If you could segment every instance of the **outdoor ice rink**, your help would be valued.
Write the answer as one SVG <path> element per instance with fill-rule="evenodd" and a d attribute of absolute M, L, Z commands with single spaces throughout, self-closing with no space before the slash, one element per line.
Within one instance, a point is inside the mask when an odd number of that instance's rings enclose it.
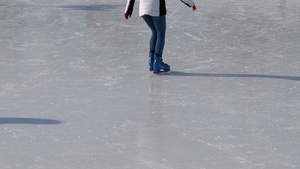
<path fill-rule="evenodd" d="M 138 17 L 138 0 L 135 5 L 134 13 L 128 21 L 123 18 L 126 0 L 0 0 L 0 169 L 7 169 L 300 169 L 300 0 L 194 0 L 198 10 L 194 12 L 178 0 L 166 0 L 168 10 L 166 43 L 163 57 L 165 62 L 171 65 L 171 74 L 155 75 L 148 70 L 148 45 L 151 32 L 142 18 Z"/>

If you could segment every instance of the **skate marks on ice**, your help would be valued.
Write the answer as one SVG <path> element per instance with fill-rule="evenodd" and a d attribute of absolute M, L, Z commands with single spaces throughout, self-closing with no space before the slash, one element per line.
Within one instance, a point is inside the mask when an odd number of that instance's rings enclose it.
<path fill-rule="evenodd" d="M 93 5 L 74 5 L 60 6 L 60 8 L 63 8 L 77 10 L 82 10 L 97 11 L 109 11 L 114 9 L 124 7 L 120 5 L 105 5 L 95 4 Z"/>
<path fill-rule="evenodd" d="M 179 71 L 173 71 L 169 73 L 166 75 L 177 76 L 186 76 L 203 77 L 217 77 L 240 78 L 255 78 L 272 79 L 290 80 L 296 81 L 300 81 L 300 76 L 290 76 L 276 75 L 272 75 L 254 74 L 234 74 L 210 73 L 187 73 Z"/>
<path fill-rule="evenodd" d="M 5 117 L 1 117 L 0 120 L 0 125 L 7 124 L 23 124 L 46 125 L 51 125 L 62 124 L 63 122 L 56 120 L 50 119 L 34 118 L 19 118 Z"/>

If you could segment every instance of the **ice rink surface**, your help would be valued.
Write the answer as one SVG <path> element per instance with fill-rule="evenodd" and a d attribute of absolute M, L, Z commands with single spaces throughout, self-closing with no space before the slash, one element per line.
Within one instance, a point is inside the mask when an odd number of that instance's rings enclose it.
<path fill-rule="evenodd" d="M 7 169 L 300 169 L 300 0 L 194 0 L 198 9 L 195 13 L 178 0 L 167 1 L 167 32 L 164 61 L 171 65 L 172 73 L 165 75 L 155 75 L 148 71 L 148 43 L 151 32 L 142 19 L 138 17 L 138 1 L 133 16 L 127 21 L 123 17 L 126 0 L 0 0 L 0 7 L 0 169 Z"/>

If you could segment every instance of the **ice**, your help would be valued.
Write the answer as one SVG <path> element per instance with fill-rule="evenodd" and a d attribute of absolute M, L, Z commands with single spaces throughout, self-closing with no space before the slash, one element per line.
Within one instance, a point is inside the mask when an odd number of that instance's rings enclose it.
<path fill-rule="evenodd" d="M 300 167 L 300 64 L 299 60 L 300 46 L 300 0 L 212 0 L 195 1 L 198 10 L 194 12 L 179 1 L 167 1 L 167 32 L 164 61 L 171 65 L 172 73 L 164 75 L 155 75 L 148 71 L 148 46 L 150 31 L 142 19 L 138 17 L 138 2 L 136 2 L 134 13 L 129 20 L 125 20 L 123 14 L 126 3 L 124 0 L 63 0 L 15 0 L 5 1 L 1 0 L 0 5 L 0 130 L 0 168 L 9 169 L 41 169 L 117 169 L 121 168 L 136 169 L 243 169 L 257 168 L 270 169 L 291 169 Z"/>

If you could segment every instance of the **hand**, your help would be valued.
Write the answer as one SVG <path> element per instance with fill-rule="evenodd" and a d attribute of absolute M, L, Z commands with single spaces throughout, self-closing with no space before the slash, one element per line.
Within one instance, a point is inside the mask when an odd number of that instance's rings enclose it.
<path fill-rule="evenodd" d="M 127 19 L 132 16 L 130 15 L 132 14 L 129 14 L 125 13 L 124 15 L 126 20 Z"/>
<path fill-rule="evenodd" d="M 197 10 L 196 6 L 195 5 L 192 7 L 193 11 Z"/>

